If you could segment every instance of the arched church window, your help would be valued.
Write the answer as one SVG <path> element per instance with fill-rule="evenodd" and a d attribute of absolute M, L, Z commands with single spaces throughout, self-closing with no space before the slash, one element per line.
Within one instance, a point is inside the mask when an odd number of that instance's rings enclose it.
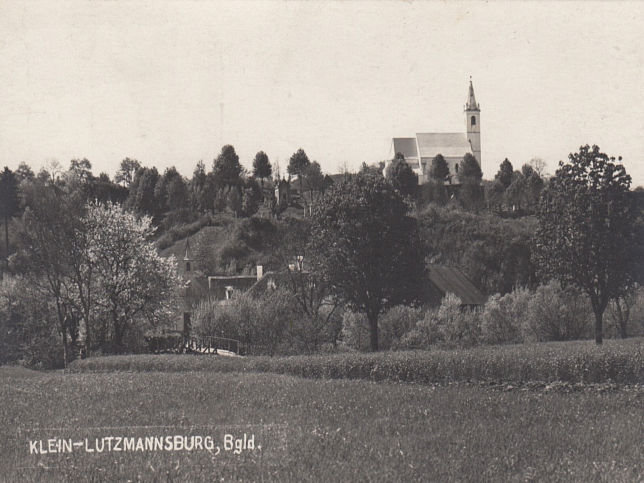
<path fill-rule="evenodd" d="M 474 126 L 476 125 L 476 118 L 475 116 L 471 116 L 471 125 Z"/>

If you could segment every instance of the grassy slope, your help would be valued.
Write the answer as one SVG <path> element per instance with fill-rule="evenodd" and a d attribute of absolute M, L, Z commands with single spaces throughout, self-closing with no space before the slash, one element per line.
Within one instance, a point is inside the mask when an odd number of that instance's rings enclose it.
<path fill-rule="evenodd" d="M 564 394 L 533 391 L 501 392 L 474 386 L 435 386 L 341 380 L 312 381 L 284 375 L 198 372 L 182 373 L 87 373 L 83 374 L 37 373 L 0 369 L 0 463 L 5 481 L 134 481 L 139 477 L 146 481 L 214 481 L 220 478 L 253 481 L 415 481 L 476 480 L 637 481 L 644 478 L 644 444 L 642 420 L 642 392 L 633 391 Z M 192 431 L 197 434 L 216 433 L 221 424 L 251 424 L 266 448 L 260 459 L 258 453 L 212 457 L 205 453 L 118 453 L 28 456 L 27 438 L 161 435 Z M 139 426 L 169 426 L 173 428 L 143 428 Z M 36 428 L 64 428 L 45 432 Z M 108 426 L 115 429 L 82 429 Z M 262 425 L 285 425 L 280 429 Z"/>

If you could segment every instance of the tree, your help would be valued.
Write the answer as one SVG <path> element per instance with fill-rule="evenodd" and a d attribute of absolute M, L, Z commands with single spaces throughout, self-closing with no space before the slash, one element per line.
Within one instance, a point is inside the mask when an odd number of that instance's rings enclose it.
<path fill-rule="evenodd" d="M 418 187 L 418 176 L 404 159 L 396 158 L 387 167 L 385 177 L 392 183 L 393 187 L 399 191 L 403 196 L 414 197 L 416 194 Z"/>
<path fill-rule="evenodd" d="M 9 168 L 5 166 L 4 170 L 0 174 L 0 214 L 2 217 L 5 230 L 5 259 L 8 265 L 9 247 L 9 230 L 8 228 L 9 220 L 17 213 L 19 205 L 18 198 L 18 181 L 14 173 Z"/>
<path fill-rule="evenodd" d="M 15 172 L 16 177 L 19 183 L 26 179 L 30 180 L 35 178 L 35 174 L 29 165 L 24 162 L 21 162 Z"/>
<path fill-rule="evenodd" d="M 472 209 L 478 209 L 482 201 L 483 193 L 481 188 L 482 172 L 479 164 L 475 157 L 470 153 L 466 153 L 458 173 L 459 180 L 461 184 L 459 198 L 465 207 Z"/>
<path fill-rule="evenodd" d="M 226 206 L 233 214 L 235 218 L 241 213 L 242 205 L 242 200 L 241 196 L 237 187 L 230 187 L 227 191 L 225 201 L 226 199 Z"/>
<path fill-rule="evenodd" d="M 589 297 L 595 318 L 595 342 L 600 345 L 603 340 L 603 314 L 609 302 L 623 296 L 632 288 L 632 262 L 636 258 L 634 232 L 635 212 L 629 192 L 631 179 L 621 164 L 617 164 L 596 146 L 587 146 L 580 146 L 579 152 L 570 154 L 568 163 L 559 162 L 559 168 L 549 186 L 542 195 L 537 215 L 539 223 L 535 238 L 535 258 L 544 275 L 549 276 L 578 287 Z"/>
<path fill-rule="evenodd" d="M 75 239 L 83 205 L 76 191 L 74 197 L 65 194 L 59 186 L 48 184 L 36 180 L 24 185 L 26 207 L 23 215 L 22 228 L 19 234 L 20 249 L 15 263 L 18 271 L 23 273 L 28 279 L 31 286 L 46 300 L 54 306 L 56 328 L 62 339 L 64 366 L 71 359 L 70 338 L 74 340 L 78 332 L 78 318 L 74 310 L 72 272 L 70 262 L 74 260 L 76 243 Z"/>
<path fill-rule="evenodd" d="M 408 215 L 408 206 L 401 195 L 381 176 L 367 172 L 358 174 L 329 188 L 320 202 L 314 206 L 308 251 L 311 255 L 313 269 L 336 295 L 345 301 L 351 308 L 365 313 L 369 321 L 371 350 L 378 351 L 378 316 L 388 307 L 417 299 L 424 272 L 423 256 L 415 218 Z"/>
<path fill-rule="evenodd" d="M 137 171 L 141 168 L 141 164 L 137 160 L 127 157 L 121 161 L 120 168 L 116 173 L 114 177 L 114 181 L 124 185 L 129 188 L 131 184 Z"/>
<path fill-rule="evenodd" d="M 158 181 L 155 186 L 154 195 L 158 205 L 158 209 L 162 212 L 171 211 L 182 209 L 187 207 L 188 203 L 188 190 L 185 182 L 183 178 L 174 166 L 166 169 L 165 173 Z"/>
<path fill-rule="evenodd" d="M 239 186 L 243 169 L 239 162 L 239 158 L 232 145 L 226 145 L 222 147 L 221 152 L 214 161 L 213 166 L 213 174 L 217 183 L 220 187 L 235 186 Z"/>
<path fill-rule="evenodd" d="M 429 171 L 429 175 L 432 180 L 443 185 L 450 174 L 449 168 L 447 163 L 442 154 L 438 153 L 432 160 L 431 166 Z"/>
<path fill-rule="evenodd" d="M 176 263 L 173 257 L 168 259 L 159 256 L 153 243 L 146 240 L 151 233 L 151 220 L 148 216 L 139 218 L 134 214 L 124 211 L 119 205 L 107 204 L 92 204 L 88 206 L 86 218 L 91 225 L 93 233 L 89 249 L 89 256 L 94 272 L 94 299 L 99 317 L 109 322 L 112 346 L 116 352 L 123 352 L 125 334 L 136 325 L 148 321 L 152 326 L 168 316 L 176 302 L 180 281 L 176 273 Z"/>
<path fill-rule="evenodd" d="M 511 209 L 521 209 L 526 199 L 526 180 L 521 171 L 514 171 L 511 184 L 505 189 L 505 196 L 507 204 L 513 208 Z"/>
<path fill-rule="evenodd" d="M 81 159 L 72 159 L 70 162 L 70 167 L 68 173 L 71 178 L 78 181 L 80 183 L 86 183 L 91 180 L 93 176 L 91 171 L 92 167 L 91 162 L 85 158 Z"/>
<path fill-rule="evenodd" d="M 306 186 L 309 192 L 309 199 L 312 205 L 314 199 L 314 193 L 322 193 L 325 188 L 325 179 L 321 169 L 320 164 L 316 161 L 314 161 L 306 167 L 303 175 Z"/>
<path fill-rule="evenodd" d="M 290 175 L 297 175 L 299 179 L 300 191 L 300 196 L 304 195 L 303 194 L 303 179 L 306 169 L 310 165 L 310 161 L 304 150 L 300 148 L 291 156 L 287 170 Z"/>
<path fill-rule="evenodd" d="M 502 205 L 502 203 L 505 191 L 505 187 L 501 181 L 498 178 L 493 181 L 489 182 L 485 182 L 484 191 L 485 189 L 485 196 L 487 201 L 488 207 L 492 209 L 492 210 L 497 209 Z"/>
<path fill-rule="evenodd" d="M 546 163 L 541 158 L 535 157 L 535 158 L 530 159 L 529 164 L 540 177 L 544 175 L 544 172 L 546 167 Z"/>
<path fill-rule="evenodd" d="M 199 161 L 196 166 L 191 180 L 188 185 L 188 195 L 191 207 L 195 211 L 202 213 L 213 210 L 214 194 L 215 190 L 212 176 L 206 173 L 203 161 Z"/>
<path fill-rule="evenodd" d="M 530 212 L 534 212 L 536 210 L 541 192 L 544 187 L 544 181 L 538 172 L 529 164 L 525 164 L 522 168 L 522 173 L 525 179 L 524 186 L 525 193 L 524 194 L 525 206 Z"/>
<path fill-rule="evenodd" d="M 462 164 L 458 174 L 460 182 L 466 184 L 479 184 L 482 178 L 482 172 L 479 164 L 475 157 L 470 153 L 465 153 Z"/>
<path fill-rule="evenodd" d="M 247 178 L 244 182 L 244 184 L 241 201 L 241 210 L 244 216 L 249 217 L 256 213 L 263 198 L 263 192 L 256 180 L 252 178 Z"/>
<path fill-rule="evenodd" d="M 159 173 L 155 167 L 151 168 L 142 167 L 138 169 L 131 184 L 128 198 L 125 205 L 139 214 L 145 214 L 153 216 L 158 214 L 159 209 L 155 195 L 155 188 L 159 180 Z"/>
<path fill-rule="evenodd" d="M 272 171 L 272 167 L 268 157 L 264 151 L 259 151 L 255 156 L 253 163 L 253 176 L 260 179 L 261 186 L 263 194 L 264 184 L 264 178 L 270 178 Z"/>
<path fill-rule="evenodd" d="M 513 176 L 513 167 L 510 161 L 506 157 L 500 165 L 499 170 L 495 176 L 495 179 L 499 180 L 502 185 L 507 189 L 512 182 Z"/>

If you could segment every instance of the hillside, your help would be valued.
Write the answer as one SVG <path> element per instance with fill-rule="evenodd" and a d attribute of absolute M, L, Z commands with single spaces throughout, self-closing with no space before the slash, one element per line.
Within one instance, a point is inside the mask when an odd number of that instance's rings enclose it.
<path fill-rule="evenodd" d="M 189 237 L 190 256 L 193 260 L 194 269 L 205 274 L 251 274 L 257 265 L 263 265 L 266 270 L 276 270 L 284 266 L 306 242 L 307 222 L 303 219 L 292 217 L 285 217 L 279 220 L 258 217 L 246 218 L 237 218 L 222 215 L 212 218 L 211 223 L 197 229 L 192 234 L 177 239 L 168 246 L 160 250 L 160 254 L 167 257 L 173 255 L 179 260 L 183 260 L 186 249 L 186 241 Z M 181 227 L 176 227 L 175 232 L 181 232 Z M 183 229 L 190 233 L 194 230 Z"/>

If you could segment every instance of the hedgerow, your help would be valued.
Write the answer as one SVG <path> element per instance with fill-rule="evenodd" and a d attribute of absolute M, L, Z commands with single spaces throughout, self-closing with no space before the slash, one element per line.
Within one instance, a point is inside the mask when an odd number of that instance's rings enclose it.
<path fill-rule="evenodd" d="M 112 356 L 75 361 L 70 367 L 72 372 L 155 371 L 269 372 L 318 379 L 335 379 L 340 378 L 395 381 L 420 383 L 477 382 L 513 383 L 542 382 L 596 383 L 609 382 L 629 384 L 644 384 L 644 338 L 622 341 L 606 341 L 602 347 L 590 341 L 560 342 L 498 346 L 485 346 L 460 350 L 408 351 L 369 353 L 347 353 L 307 356 L 230 358 L 213 356 L 165 355 Z"/>

